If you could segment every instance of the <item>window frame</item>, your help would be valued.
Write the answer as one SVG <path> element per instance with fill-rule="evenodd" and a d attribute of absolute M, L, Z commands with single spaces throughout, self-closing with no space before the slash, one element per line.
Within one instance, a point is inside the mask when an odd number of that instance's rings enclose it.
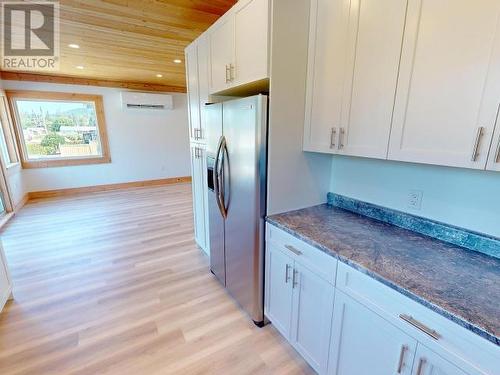
<path fill-rule="evenodd" d="M 110 163 L 111 160 L 105 119 L 104 112 L 103 97 L 100 95 L 60 92 L 33 91 L 25 90 L 6 90 L 6 94 L 14 121 L 14 128 L 22 167 L 26 169 L 71 166 Z M 18 99 L 57 101 L 70 101 L 93 102 L 95 107 L 97 124 L 101 150 L 101 156 L 76 157 L 52 158 L 37 160 L 29 159 L 23 135 L 16 103 Z"/>
<path fill-rule="evenodd" d="M 13 120 L 11 114 L 9 102 L 8 98 L 5 91 L 0 90 L 0 121 L 9 159 L 10 160 L 4 160 L 2 158 L 5 169 L 9 169 L 16 166 L 20 164 L 20 155 L 17 143 Z"/>

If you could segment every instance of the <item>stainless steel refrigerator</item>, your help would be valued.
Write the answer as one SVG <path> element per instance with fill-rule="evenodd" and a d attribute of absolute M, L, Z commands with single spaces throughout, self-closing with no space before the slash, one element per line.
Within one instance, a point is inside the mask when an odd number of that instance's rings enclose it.
<path fill-rule="evenodd" d="M 231 295 L 249 315 L 258 326 L 264 325 L 263 302 L 264 266 L 264 235 L 266 206 L 267 126 L 267 96 L 258 95 L 250 97 L 226 101 L 221 103 L 206 105 L 207 169 L 210 252 L 210 267 L 212 272 L 225 287 Z"/>

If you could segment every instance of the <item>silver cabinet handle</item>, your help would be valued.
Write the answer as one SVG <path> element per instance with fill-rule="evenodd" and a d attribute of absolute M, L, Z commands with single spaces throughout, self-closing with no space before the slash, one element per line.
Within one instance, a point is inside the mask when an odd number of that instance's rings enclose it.
<path fill-rule="evenodd" d="M 426 362 L 427 361 L 423 358 L 420 358 L 417 370 L 416 375 L 422 375 L 423 373 L 424 366 Z"/>
<path fill-rule="evenodd" d="M 331 149 L 335 148 L 335 141 L 337 130 L 337 128 L 333 127 L 332 129 L 331 127 L 330 142 L 330 147 Z"/>
<path fill-rule="evenodd" d="M 401 374 L 404 366 L 404 362 L 405 354 L 408 349 L 408 346 L 406 345 L 402 345 L 401 349 L 400 354 L 398 365 L 397 374 Z"/>
<path fill-rule="evenodd" d="M 228 83 L 230 82 L 230 69 L 229 65 L 226 64 L 225 67 L 225 82 Z"/>
<path fill-rule="evenodd" d="M 340 129 L 339 140 L 338 149 L 343 149 L 344 145 L 344 141 L 345 129 L 341 127 Z"/>
<path fill-rule="evenodd" d="M 479 147 L 481 140 L 482 137 L 484 133 L 484 127 L 480 126 L 477 130 L 476 137 L 472 154 L 471 161 L 476 162 L 479 155 Z"/>
<path fill-rule="evenodd" d="M 229 76 L 231 83 L 235 78 L 235 67 L 231 62 L 229 65 Z"/>
<path fill-rule="evenodd" d="M 291 245 L 285 245 L 285 249 L 286 248 L 296 255 L 298 256 L 302 255 L 302 252 L 297 249 Z"/>
<path fill-rule="evenodd" d="M 494 163 L 500 163 L 500 135 L 499 138 L 497 146 L 495 155 L 494 159 Z"/>
<path fill-rule="evenodd" d="M 295 288 L 298 284 L 297 280 L 295 279 L 297 279 L 298 271 L 294 269 L 293 268 L 292 284 L 292 288 Z"/>
<path fill-rule="evenodd" d="M 289 277 L 289 270 L 291 267 L 287 264 L 286 263 L 285 279 L 285 283 L 287 284 L 290 278 Z"/>
<path fill-rule="evenodd" d="M 428 327 L 415 319 L 411 316 L 404 314 L 400 314 L 399 317 L 406 322 L 423 332 L 431 337 L 436 340 L 440 339 L 441 335 L 436 331 Z"/>

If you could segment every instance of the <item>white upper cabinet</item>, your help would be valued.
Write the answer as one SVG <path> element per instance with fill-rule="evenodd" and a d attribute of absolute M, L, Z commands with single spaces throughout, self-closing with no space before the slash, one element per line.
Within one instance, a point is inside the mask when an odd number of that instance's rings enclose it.
<path fill-rule="evenodd" d="M 269 28 L 269 0 L 241 0 L 212 27 L 208 32 L 210 40 L 210 93 L 217 93 L 234 87 L 268 78 L 268 50 Z"/>
<path fill-rule="evenodd" d="M 345 56 L 349 10 L 349 2 L 342 0 L 311 0 L 308 63 L 305 124 L 304 131 L 304 150 L 308 151 L 329 152 L 337 152 L 337 136 L 334 131 L 339 128 L 341 120 L 342 98 L 343 91 Z"/>
<path fill-rule="evenodd" d="M 268 54 L 269 4 L 268 0 L 253 0 L 245 3 L 243 7 L 239 8 L 234 14 L 235 38 L 235 71 L 232 78 L 234 85 L 239 85 L 264 79 L 268 77 Z"/>
<path fill-rule="evenodd" d="M 210 102 L 209 86 L 210 58 L 210 52 L 208 36 L 203 34 L 197 41 L 198 67 L 198 79 L 200 118 L 200 130 L 196 137 L 198 142 L 206 142 L 206 127 L 205 104 Z"/>
<path fill-rule="evenodd" d="M 496 171 L 500 171 L 500 110 L 497 120 L 496 130 L 494 134 L 489 156 L 487 167 L 488 170 Z"/>
<path fill-rule="evenodd" d="M 210 102 L 209 87 L 209 41 L 207 35 L 202 35 L 185 49 L 186 76 L 190 134 L 190 139 L 192 142 L 205 143 L 205 103 Z"/>
<path fill-rule="evenodd" d="M 492 64 L 490 68 L 491 72 L 488 82 L 488 91 L 490 90 L 493 92 L 490 99 L 492 102 L 491 106 L 493 107 L 497 106 L 498 109 L 496 119 L 496 125 L 490 149 L 487 167 L 488 170 L 496 171 L 500 171 L 500 83 L 500 32 L 497 32 L 496 39 L 495 48 L 492 60 L 494 64 Z"/>
<path fill-rule="evenodd" d="M 214 27 L 210 32 L 209 36 L 210 40 L 210 93 L 217 92 L 230 88 L 231 83 L 231 75 L 234 75 L 234 17 L 227 13 Z"/>
<path fill-rule="evenodd" d="M 311 4 L 311 17 L 304 146 L 304 150 L 379 158 L 386 158 L 398 72 L 407 1 L 395 0 L 334 0 L 313 0 Z"/>
<path fill-rule="evenodd" d="M 196 140 L 200 127 L 200 103 L 198 75 L 198 55 L 196 42 L 194 42 L 185 49 L 185 62 L 186 70 L 187 92 L 188 105 L 189 123 L 190 140 Z"/>
<path fill-rule="evenodd" d="M 500 0 L 442 0 L 438 1 L 424 0 L 409 0 L 405 32 L 388 158 L 396 160 L 481 169 L 486 167 L 500 99 L 500 81 L 499 26 Z"/>

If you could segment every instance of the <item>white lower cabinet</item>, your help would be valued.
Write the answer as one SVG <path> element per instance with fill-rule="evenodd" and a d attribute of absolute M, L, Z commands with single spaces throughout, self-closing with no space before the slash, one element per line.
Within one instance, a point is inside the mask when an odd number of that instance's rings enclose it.
<path fill-rule="evenodd" d="M 208 195 L 206 179 L 206 167 L 205 146 L 201 144 L 191 144 L 191 159 L 192 181 L 193 208 L 195 241 L 207 255 L 209 255 L 208 238 L 208 208 L 207 203 Z"/>
<path fill-rule="evenodd" d="M 330 336 L 330 329 L 333 310 L 334 295 L 335 293 L 333 286 L 299 263 L 295 262 L 292 279 L 293 285 L 293 302 L 291 342 L 296 349 L 317 372 L 321 373 L 325 373 L 328 361 L 328 344 Z"/>
<path fill-rule="evenodd" d="M 8 299 L 12 297 L 12 285 L 6 260 L 1 242 L 0 243 L 0 312 L 1 312 Z"/>
<path fill-rule="evenodd" d="M 266 224 L 266 269 L 265 314 L 275 327 L 319 374 L 344 375 L 500 375 L 500 347 L 486 340 L 365 274 L 311 246 L 275 226 Z"/>
<path fill-rule="evenodd" d="M 295 348 L 318 373 L 326 373 L 330 333 L 330 329 L 334 298 L 334 289 L 332 285 L 302 265 L 292 257 L 287 255 L 276 246 L 268 244 L 266 258 L 267 275 L 266 282 L 266 316 L 276 328 Z"/>
<path fill-rule="evenodd" d="M 364 374 L 377 375 L 400 374 L 412 374 L 412 368 L 415 351 L 417 345 L 417 341 L 381 317 L 350 297 L 337 290 L 336 295 L 331 341 L 331 348 L 328 375 L 355 375 Z"/>
<path fill-rule="evenodd" d="M 280 251 L 269 246 L 266 257 L 266 280 L 267 316 L 273 323 L 276 329 L 285 337 L 290 337 L 291 325 L 292 303 L 292 290 L 290 282 L 290 273 L 293 272 L 293 260 Z"/>
<path fill-rule="evenodd" d="M 432 351 L 421 344 L 419 344 L 415 358 L 412 375 L 467 375 L 467 373 L 463 371 L 459 368 L 450 362 L 445 360 L 433 351 Z"/>

